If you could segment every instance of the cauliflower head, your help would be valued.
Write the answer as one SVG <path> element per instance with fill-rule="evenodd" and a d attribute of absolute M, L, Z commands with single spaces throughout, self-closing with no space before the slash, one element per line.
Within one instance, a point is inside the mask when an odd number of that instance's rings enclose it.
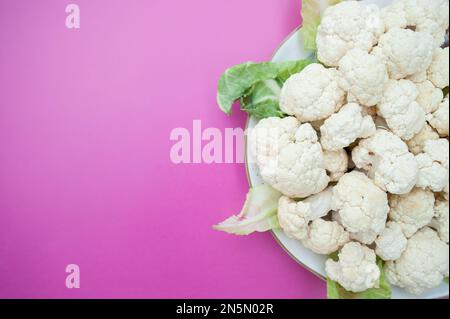
<path fill-rule="evenodd" d="M 420 32 L 415 32 L 409 29 L 393 28 L 381 36 L 378 45 L 372 53 L 385 60 L 390 78 L 398 80 L 423 71 L 428 69 L 432 61 L 434 50 L 434 41 L 433 37 L 426 33 Z"/>
<path fill-rule="evenodd" d="M 417 181 L 419 170 L 417 161 L 413 154 L 409 152 L 407 145 L 397 136 L 383 129 L 378 129 L 376 133 L 367 139 L 361 140 L 358 145 L 352 150 L 352 159 L 357 168 L 366 170 L 377 186 L 386 191 L 393 194 L 405 194 L 411 191 Z"/>
<path fill-rule="evenodd" d="M 378 256 L 382 259 L 386 261 L 399 259 L 404 251 L 406 250 L 407 244 L 407 239 L 403 233 L 401 226 L 395 222 L 388 222 L 385 229 L 375 241 L 376 247 L 375 251 Z"/>
<path fill-rule="evenodd" d="M 334 182 L 338 181 L 348 170 L 348 161 L 349 161 L 347 153 L 344 149 L 342 149 L 335 151 L 323 151 L 325 169 L 327 171 L 331 181 Z"/>
<path fill-rule="evenodd" d="M 431 81 L 426 80 L 416 84 L 418 91 L 418 95 L 416 101 L 422 108 L 425 112 L 427 114 L 431 113 L 437 110 L 441 103 L 444 97 L 442 90 L 436 87 Z"/>
<path fill-rule="evenodd" d="M 438 48 L 435 50 L 432 62 L 427 71 L 428 77 L 431 82 L 438 88 L 443 89 L 449 86 L 449 47 L 443 48 Z"/>
<path fill-rule="evenodd" d="M 429 140 L 435 140 L 439 139 L 439 135 L 438 134 L 430 125 L 426 124 L 425 124 L 422 130 L 418 133 L 411 139 L 406 142 L 411 153 L 412 153 L 416 155 L 423 152 L 424 146 L 426 141 Z"/>
<path fill-rule="evenodd" d="M 340 79 L 339 84 L 341 88 L 348 92 L 347 99 L 350 102 L 357 102 L 365 106 L 374 106 L 380 102 L 383 94 L 384 87 L 388 80 L 388 75 L 386 67 L 382 60 L 377 56 L 367 53 L 367 51 L 356 48 L 347 52 L 345 56 L 340 60 L 339 65 Z"/>
<path fill-rule="evenodd" d="M 374 184 L 372 180 L 368 178 L 364 173 L 353 171 L 344 175 L 333 189 L 332 206 L 332 210 L 336 211 L 339 215 L 339 220 L 348 232 L 352 233 L 371 232 L 378 234 L 385 228 L 386 221 L 389 209 L 387 194 Z"/>
<path fill-rule="evenodd" d="M 305 247 L 318 254 L 324 255 L 328 255 L 338 250 L 338 249 L 349 241 L 349 234 L 345 230 L 339 223 L 332 221 L 326 221 L 320 218 L 313 221 L 308 229 L 308 235 L 302 241 L 302 243 Z"/>
<path fill-rule="evenodd" d="M 334 6 L 328 7 L 325 11 L 320 26 L 318 27 L 316 41 L 318 60 L 329 66 L 338 66 L 340 60 L 350 49 L 357 48 L 369 52 L 377 42 L 380 35 L 384 32 L 385 28 L 384 24 L 377 6 L 367 5 L 362 4 L 356 1 L 344 1 Z"/>
<path fill-rule="evenodd" d="M 432 127 L 436 129 L 441 137 L 448 137 L 449 135 L 449 97 L 447 96 L 442 102 L 439 106 L 439 108 L 429 117 L 428 121 Z"/>
<path fill-rule="evenodd" d="M 385 266 L 386 276 L 390 283 L 400 287 L 413 294 L 421 294 L 427 289 L 437 287 L 449 273 L 449 246 L 440 240 L 436 232 L 430 228 L 426 227 L 418 232 L 408 240 L 407 247 L 400 258 L 394 261 L 388 261 Z"/>
<path fill-rule="evenodd" d="M 441 240 L 448 244 L 449 242 L 449 200 L 437 200 L 435 204 L 435 215 L 430 226 L 436 229 Z"/>
<path fill-rule="evenodd" d="M 250 149 L 254 156 L 263 180 L 277 190 L 287 196 L 295 198 L 304 198 L 320 192 L 325 189 L 329 181 L 323 162 L 323 152 L 316 133 L 310 124 L 299 125 L 298 120 L 292 117 L 284 118 L 269 118 L 261 120 L 252 131 L 249 137 Z"/>
<path fill-rule="evenodd" d="M 309 65 L 300 73 L 292 75 L 284 84 L 280 94 L 280 110 L 287 114 L 296 116 L 300 121 L 305 122 L 315 121 L 327 118 L 341 107 L 344 103 L 345 93 L 338 85 L 338 72 L 334 69 L 327 69 L 322 64 L 314 63 Z"/>
<path fill-rule="evenodd" d="M 449 182 L 449 143 L 447 139 L 441 139 L 435 140 L 427 140 L 424 145 L 424 152 L 416 156 L 419 168 L 419 172 L 416 186 L 425 189 L 429 189 L 435 192 L 448 192 Z"/>
<path fill-rule="evenodd" d="M 321 134 L 321 143 L 324 150 L 336 151 L 348 146 L 356 140 L 355 139 L 368 137 L 372 135 L 376 132 L 376 128 L 372 118 L 370 115 L 362 116 L 362 107 L 355 103 L 349 103 L 342 107 L 342 109 L 328 118 L 320 128 Z"/>
<path fill-rule="evenodd" d="M 378 113 L 385 119 L 388 126 L 394 134 L 405 140 L 409 140 L 421 130 L 425 124 L 426 120 L 424 111 L 416 101 L 418 94 L 417 86 L 412 82 L 408 80 L 390 80 L 386 86 L 382 99 L 378 107 Z"/>
<path fill-rule="evenodd" d="M 361 292 L 374 287 L 378 284 L 381 273 L 379 268 L 376 263 L 376 256 L 373 250 L 356 242 L 350 242 L 343 247 L 339 253 L 339 261 L 334 261 L 329 258 L 326 262 L 326 272 L 328 277 L 332 280 L 337 282 L 348 291 L 355 292 Z"/>
<path fill-rule="evenodd" d="M 402 195 L 390 195 L 389 200 L 390 210 L 389 215 L 390 219 L 397 222 L 402 229 L 406 237 L 411 237 L 420 229 L 430 223 L 434 215 L 434 207 L 435 201 L 434 194 L 430 191 L 425 190 L 418 188 L 414 188 L 410 193 Z"/>

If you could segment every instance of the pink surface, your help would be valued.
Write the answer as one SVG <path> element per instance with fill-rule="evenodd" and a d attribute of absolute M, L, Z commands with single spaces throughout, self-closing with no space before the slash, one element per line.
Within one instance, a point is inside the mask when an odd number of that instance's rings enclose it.
<path fill-rule="evenodd" d="M 66 1 L 52 0 L 29 1 L 19 0 L 0 0 L 0 297 L 177 298 L 305 298 L 325 297 L 325 284 L 291 259 L 268 233 L 245 237 L 235 237 L 212 230 L 211 225 L 240 209 L 248 187 L 244 165 L 173 165 L 169 158 L 171 130 L 176 127 L 191 127 L 193 119 L 201 119 L 204 127 L 244 127 L 245 115 L 237 111 L 230 119 L 218 110 L 215 100 L 217 79 L 226 67 L 249 60 L 258 61 L 268 60 L 273 50 L 299 23 L 300 0 L 107 0 L 73 0 L 81 8 L 81 30 L 69 30 L 64 26 Z M 81 289 L 65 288 L 65 265 L 77 263 L 81 270 Z"/>

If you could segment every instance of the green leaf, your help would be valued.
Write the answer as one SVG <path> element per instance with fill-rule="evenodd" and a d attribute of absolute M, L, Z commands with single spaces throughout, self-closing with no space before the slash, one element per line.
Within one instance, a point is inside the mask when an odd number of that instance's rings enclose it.
<path fill-rule="evenodd" d="M 213 226 L 214 229 L 237 235 L 247 235 L 256 232 L 264 232 L 273 229 L 279 228 L 277 213 L 278 202 L 281 194 L 265 183 L 249 190 L 245 203 L 239 215 L 234 215 L 217 225 Z"/>
<path fill-rule="evenodd" d="M 300 30 L 301 35 L 303 40 L 304 48 L 311 51 L 316 51 L 316 38 L 317 30 L 320 24 L 323 13 L 327 7 L 332 6 L 342 1 L 340 0 L 302 0 L 302 26 Z"/>
<path fill-rule="evenodd" d="M 231 114 L 231 109 L 234 102 L 240 100 L 242 109 L 250 114 L 261 118 L 273 116 L 277 116 L 281 117 L 283 115 L 279 108 L 278 98 L 280 89 L 283 84 L 291 75 L 299 72 L 311 62 L 310 60 L 301 60 L 297 61 L 292 61 L 275 63 L 271 62 L 257 63 L 249 63 L 240 64 L 226 70 L 219 80 L 218 88 L 217 101 L 220 109 L 227 114 Z"/>
<path fill-rule="evenodd" d="M 380 259 L 378 259 L 377 264 L 379 266 L 381 274 L 378 286 L 377 288 L 372 288 L 360 293 L 355 293 L 347 291 L 339 284 L 327 278 L 327 291 L 328 299 L 390 299 L 392 295 L 392 291 L 389 283 L 385 275 L 384 268 L 384 262 Z M 333 260 L 337 260 L 337 255 L 330 256 Z"/>

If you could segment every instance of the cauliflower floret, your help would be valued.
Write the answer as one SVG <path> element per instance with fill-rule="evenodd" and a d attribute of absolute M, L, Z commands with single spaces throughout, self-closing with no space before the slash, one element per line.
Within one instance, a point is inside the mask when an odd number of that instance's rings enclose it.
<path fill-rule="evenodd" d="M 367 232 L 351 233 L 350 232 L 350 236 L 352 240 L 355 240 L 361 243 L 366 245 L 370 245 L 375 241 L 378 236 L 378 235 L 376 232 L 372 231 L 365 231 Z"/>
<path fill-rule="evenodd" d="M 320 129 L 321 133 L 321 143 L 324 150 L 338 150 L 348 146 L 358 138 L 368 137 L 375 133 L 376 128 L 372 118 L 370 115 L 362 116 L 362 107 L 354 103 L 349 103 L 342 107 L 342 108 L 339 112 L 334 114 L 326 120 Z"/>
<path fill-rule="evenodd" d="M 406 142 L 409 148 L 410 152 L 416 155 L 422 152 L 423 152 L 424 145 L 427 140 L 435 140 L 439 139 L 439 136 L 437 132 L 433 130 L 433 129 L 430 125 L 426 124 L 425 124 L 422 130 L 418 133 L 411 139 Z"/>
<path fill-rule="evenodd" d="M 347 152 L 343 149 L 335 151 L 323 151 L 324 159 L 324 164 L 329 176 L 331 181 L 334 182 L 338 181 L 348 170 L 348 157 Z"/>
<path fill-rule="evenodd" d="M 402 253 L 406 250 L 407 244 L 407 239 L 403 233 L 401 227 L 398 223 L 392 222 L 388 222 L 385 229 L 375 241 L 376 245 L 375 253 L 381 258 L 386 261 L 391 260 L 396 260 L 401 257 Z"/>
<path fill-rule="evenodd" d="M 322 219 L 315 219 L 311 224 L 308 229 L 308 236 L 302 240 L 302 244 L 307 248 L 318 254 L 328 255 L 338 250 L 338 249 L 349 241 L 349 235 L 339 223 L 332 221 L 326 221 Z"/>
<path fill-rule="evenodd" d="M 434 41 L 433 37 L 426 33 L 416 32 L 406 29 L 393 28 L 381 36 L 377 47 L 373 49 L 373 54 L 379 56 L 385 60 L 389 74 L 392 79 L 401 79 L 428 69 L 432 61 L 434 49 Z"/>
<path fill-rule="evenodd" d="M 379 268 L 376 263 L 376 256 L 374 251 L 356 242 L 350 242 L 343 247 L 339 254 L 339 261 L 334 261 L 331 259 L 326 260 L 326 272 L 328 277 L 332 280 L 337 282 L 348 291 L 355 292 L 361 292 L 376 286 L 379 281 L 381 273 Z"/>
<path fill-rule="evenodd" d="M 405 236 L 409 238 L 420 229 L 430 223 L 434 215 L 434 207 L 435 201 L 434 194 L 430 191 L 425 190 L 418 188 L 414 188 L 410 193 L 402 195 L 391 195 L 389 199 L 390 211 L 389 215 L 390 219 L 397 222 L 402 229 Z"/>
<path fill-rule="evenodd" d="M 419 172 L 416 186 L 424 189 L 428 188 L 434 192 L 448 191 L 449 180 L 448 176 L 449 172 L 449 143 L 447 139 L 441 139 L 437 140 L 429 140 L 425 142 L 424 148 L 424 152 L 416 156 L 419 167 Z"/>
<path fill-rule="evenodd" d="M 250 133 L 249 140 L 251 151 L 256 160 L 262 178 L 267 183 L 277 190 L 287 196 L 295 198 L 303 198 L 320 192 L 325 189 L 328 184 L 329 180 L 324 167 L 322 149 L 318 141 L 317 134 L 309 123 L 298 126 L 299 122 L 294 118 L 288 117 L 286 118 L 269 118 L 261 120 Z"/>
<path fill-rule="evenodd" d="M 386 86 L 382 99 L 378 107 L 378 113 L 386 120 L 387 124 L 394 134 L 405 140 L 409 140 L 422 129 L 425 124 L 426 120 L 424 111 L 416 101 L 419 93 L 417 87 L 413 82 L 406 80 L 390 80 Z"/>
<path fill-rule="evenodd" d="M 444 40 L 445 32 L 448 28 L 449 24 L 449 4 L 448 0 L 397 0 L 391 5 L 382 10 L 382 16 L 388 30 L 392 28 L 402 28 L 411 27 L 418 31 L 427 33 L 434 37 L 435 41 L 435 46 L 439 46 Z"/>
<path fill-rule="evenodd" d="M 291 115 L 295 115 L 300 121 L 305 122 L 315 121 L 327 118 L 336 111 L 343 105 L 345 97 L 345 93 L 338 85 L 338 74 L 336 69 L 326 69 L 322 64 L 313 63 L 304 68 L 300 73 L 292 75 L 285 83 L 281 91 L 280 98 L 280 109 L 285 113 Z"/>
<path fill-rule="evenodd" d="M 449 46 L 443 49 L 439 48 L 434 52 L 433 60 L 430 66 L 427 71 L 429 80 L 437 87 L 441 89 L 445 88 L 445 87 L 449 86 Z"/>
<path fill-rule="evenodd" d="M 358 145 L 352 150 L 352 159 L 356 167 L 368 171 L 369 175 L 380 188 L 394 194 L 404 194 L 410 192 L 416 183 L 418 174 L 418 164 L 413 154 L 409 152 L 406 144 L 397 136 L 383 129 L 379 129 L 372 137 L 360 141 Z"/>
<path fill-rule="evenodd" d="M 413 294 L 420 294 L 427 290 L 438 286 L 449 273 L 449 249 L 448 245 L 441 241 L 435 231 L 427 227 L 418 232 L 408 240 L 407 248 L 399 259 L 395 261 L 387 261 L 385 268 L 387 278 L 391 284 L 398 286 Z"/>
<path fill-rule="evenodd" d="M 436 129 L 442 138 L 443 137 L 448 137 L 449 135 L 449 97 L 447 96 L 440 105 L 438 109 L 431 115 L 428 121 L 429 121 L 430 125 Z"/>
<path fill-rule="evenodd" d="M 358 48 L 368 52 L 377 42 L 379 37 L 385 30 L 384 23 L 381 18 L 378 7 L 373 5 L 365 5 L 355 1 L 346 1 L 327 8 L 324 13 L 320 26 L 318 27 L 316 40 L 318 60 L 329 66 L 337 66 L 340 60 L 347 52 L 353 48 Z"/>
<path fill-rule="evenodd" d="M 367 176 L 360 172 L 353 171 L 344 175 L 333 189 L 332 206 L 332 210 L 336 211 L 339 215 L 339 219 L 345 229 L 351 233 L 371 232 L 378 234 L 384 229 L 389 208 L 388 203 L 387 194 L 376 186 Z"/>
<path fill-rule="evenodd" d="M 448 199 L 444 201 L 442 200 L 437 200 L 435 204 L 435 216 L 431 222 L 430 226 L 436 229 L 439 235 L 440 239 L 444 242 L 449 243 L 449 203 Z"/>
<path fill-rule="evenodd" d="M 443 93 L 441 89 L 435 87 L 433 83 L 427 80 L 416 84 L 418 91 L 418 95 L 416 101 L 422 108 L 425 112 L 427 114 L 431 113 L 437 110 L 443 99 Z"/>
<path fill-rule="evenodd" d="M 365 106 L 373 106 L 380 102 L 383 94 L 383 90 L 385 85 L 388 80 L 388 75 L 386 67 L 382 60 L 378 57 L 370 54 L 363 50 L 356 48 L 349 51 L 339 62 L 339 71 L 341 75 L 339 83 L 341 88 L 348 92 L 347 99 L 350 102 L 357 102 Z"/>
<path fill-rule="evenodd" d="M 331 211 L 332 189 L 331 187 L 320 193 L 298 202 L 283 195 L 279 200 L 278 205 L 278 218 L 280 226 L 288 237 L 300 240 L 305 238 L 308 234 L 308 226 L 309 222 L 325 216 Z"/>

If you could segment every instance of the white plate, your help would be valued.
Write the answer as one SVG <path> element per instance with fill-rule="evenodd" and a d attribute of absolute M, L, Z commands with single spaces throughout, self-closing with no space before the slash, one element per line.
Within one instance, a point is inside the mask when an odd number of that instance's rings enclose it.
<path fill-rule="evenodd" d="M 273 232 L 275 238 L 278 242 L 291 257 L 304 267 L 324 279 L 325 277 L 325 263 L 326 257 L 318 255 L 303 247 L 299 241 L 288 238 L 280 229 Z M 284 41 L 274 55 L 272 61 L 276 62 L 303 59 L 311 55 L 311 53 L 304 50 L 300 34 L 297 29 Z M 448 297 L 449 291 L 449 286 L 444 283 L 442 285 L 419 296 L 409 294 L 402 289 L 393 287 L 393 298 L 398 299 L 439 298 L 443 298 Z M 258 185 L 263 183 L 256 166 L 253 161 L 246 161 L 248 177 L 250 186 Z M 392 0 L 364 0 L 361 2 L 370 3 L 375 3 L 382 7 L 392 2 Z M 256 118 L 250 117 L 248 123 L 248 128 L 253 128 L 258 122 Z M 249 158 L 249 148 L 247 148 L 247 158 Z"/>

